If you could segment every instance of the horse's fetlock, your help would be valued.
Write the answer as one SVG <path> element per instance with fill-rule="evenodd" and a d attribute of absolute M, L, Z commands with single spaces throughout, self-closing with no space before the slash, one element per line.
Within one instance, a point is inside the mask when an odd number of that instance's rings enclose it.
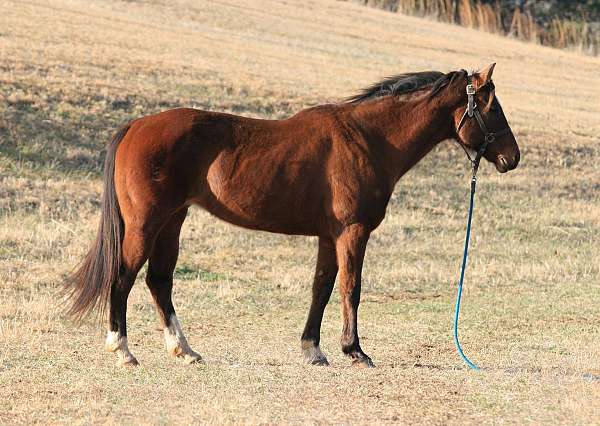
<path fill-rule="evenodd" d="M 350 355 L 357 352 L 361 352 L 360 348 L 356 342 L 344 343 L 343 341 L 341 345 L 343 353 L 347 355 Z"/>
<path fill-rule="evenodd" d="M 320 346 L 319 345 L 319 341 L 318 343 L 315 339 L 309 338 L 304 338 L 304 336 L 301 340 L 301 346 L 302 350 L 305 350 Z"/>

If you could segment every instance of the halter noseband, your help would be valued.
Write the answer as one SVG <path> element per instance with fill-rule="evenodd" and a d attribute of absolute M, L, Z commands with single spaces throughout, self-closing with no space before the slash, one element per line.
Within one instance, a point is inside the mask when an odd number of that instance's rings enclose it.
<path fill-rule="evenodd" d="M 509 133 L 510 131 L 509 127 L 497 132 L 490 132 L 485 123 L 480 113 L 474 96 L 476 92 L 475 88 L 472 82 L 473 73 L 471 71 L 467 76 L 467 82 L 466 91 L 468 99 L 467 107 L 460 120 L 456 130 L 457 136 L 466 121 L 466 117 L 475 117 L 480 129 L 484 135 L 484 140 L 477 153 L 475 159 L 472 158 L 463 144 L 459 143 L 464 150 L 473 167 L 473 178 L 476 175 L 480 161 L 487 148 L 491 143 L 495 142 L 497 137 Z"/>

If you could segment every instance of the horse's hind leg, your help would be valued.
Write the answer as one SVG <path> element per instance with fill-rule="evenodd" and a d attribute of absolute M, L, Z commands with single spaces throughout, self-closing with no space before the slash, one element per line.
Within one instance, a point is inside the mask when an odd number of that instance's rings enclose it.
<path fill-rule="evenodd" d="M 137 360 L 129 350 L 127 338 L 126 317 L 128 296 L 135 281 L 137 274 L 147 259 L 152 239 L 152 234 L 149 229 L 145 229 L 126 224 L 122 247 L 122 266 L 119 278 L 111 287 L 109 316 L 109 330 L 107 334 L 105 347 L 108 352 L 115 352 L 118 356 L 118 364 L 126 366 L 133 366 L 138 364 Z"/>
<path fill-rule="evenodd" d="M 146 282 L 152 294 L 164 331 L 166 348 L 171 355 L 182 359 L 188 363 L 198 362 L 202 361 L 201 356 L 191 349 L 187 341 L 177 318 L 172 302 L 173 275 L 178 256 L 180 230 L 187 213 L 187 208 L 175 213 L 159 233 L 150 256 Z"/>
<path fill-rule="evenodd" d="M 308 317 L 301 340 L 303 354 L 306 362 L 316 365 L 328 365 L 328 361 L 319 346 L 321 325 L 324 311 L 332 292 L 338 270 L 336 259 L 336 254 L 335 247 L 332 241 L 326 238 L 319 238 L 319 246 L 315 273 L 312 291 L 312 301 Z"/>

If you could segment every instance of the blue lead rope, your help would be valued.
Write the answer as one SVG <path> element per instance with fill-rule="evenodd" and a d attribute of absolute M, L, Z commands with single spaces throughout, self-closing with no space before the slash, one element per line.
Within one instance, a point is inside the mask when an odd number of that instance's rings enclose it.
<path fill-rule="evenodd" d="M 472 219 L 474 206 L 474 199 L 476 187 L 476 175 L 482 158 L 489 144 L 495 142 L 497 136 L 511 132 L 509 128 L 496 132 L 490 132 L 485 123 L 477 107 L 475 96 L 476 90 L 472 82 L 473 73 L 471 71 L 467 77 L 467 82 L 466 91 L 468 103 L 456 129 L 457 136 L 467 119 L 474 116 L 481 131 L 484 135 L 484 140 L 478 150 L 476 157 L 472 158 L 465 146 L 457 138 L 456 140 L 463 149 L 472 165 L 473 171 L 471 185 L 470 202 L 466 232 L 464 251 L 459 282 L 458 285 L 454 319 L 454 342 L 459 354 L 469 368 L 477 371 L 481 369 L 467 358 L 462 349 L 458 337 L 458 322 L 460 309 L 460 305 L 467 261 Z"/>
<path fill-rule="evenodd" d="M 470 204 L 469 208 L 463 257 L 459 281 L 457 291 L 454 319 L 454 325 L 453 329 L 454 333 L 454 343 L 460 356 L 468 366 L 470 368 L 479 372 L 480 368 L 467 358 L 463 351 L 458 338 L 458 324 L 462 291 L 467 261 L 471 229 L 471 225 L 474 207 L 474 199 L 477 181 L 475 176 L 476 170 L 475 168 L 471 183 Z"/>

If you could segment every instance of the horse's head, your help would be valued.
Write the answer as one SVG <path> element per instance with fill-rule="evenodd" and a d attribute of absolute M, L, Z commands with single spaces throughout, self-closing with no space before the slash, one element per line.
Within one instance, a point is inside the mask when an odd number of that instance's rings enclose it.
<path fill-rule="evenodd" d="M 504 173 L 517 167 L 520 157 L 520 152 L 515 138 L 504 114 L 495 92 L 492 76 L 495 64 L 492 64 L 482 70 L 468 75 L 462 82 L 455 82 L 461 86 L 457 89 L 463 92 L 457 109 L 453 111 L 456 138 L 465 148 L 478 152 L 478 157 L 482 157 L 495 164 L 498 171 Z"/>

